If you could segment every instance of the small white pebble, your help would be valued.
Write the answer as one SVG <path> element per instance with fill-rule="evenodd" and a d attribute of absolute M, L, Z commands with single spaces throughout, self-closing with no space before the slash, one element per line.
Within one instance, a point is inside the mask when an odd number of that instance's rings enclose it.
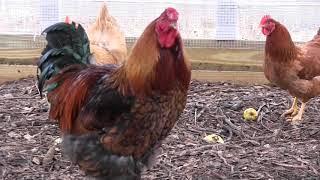
<path fill-rule="evenodd" d="M 27 135 L 22 136 L 29 141 L 34 137 L 29 134 L 25 134 Z"/>
<path fill-rule="evenodd" d="M 33 149 L 32 147 L 31 152 L 34 153 L 38 151 L 38 148 L 36 147 L 34 148 Z"/>
<path fill-rule="evenodd" d="M 270 144 L 266 144 L 262 147 L 269 148 L 271 147 Z"/>
<path fill-rule="evenodd" d="M 21 137 L 21 135 L 16 133 L 12 131 L 8 133 L 8 136 L 12 138 L 17 138 Z"/>
<path fill-rule="evenodd" d="M 56 145 L 61 143 L 62 141 L 62 139 L 61 138 L 57 138 L 56 140 L 55 138 L 54 144 Z"/>
<path fill-rule="evenodd" d="M 8 98 L 12 98 L 14 96 L 11 94 L 5 94 L 1 97 Z"/>
<path fill-rule="evenodd" d="M 32 160 L 32 162 L 38 165 L 40 165 L 40 159 L 36 157 L 35 156 Z"/>

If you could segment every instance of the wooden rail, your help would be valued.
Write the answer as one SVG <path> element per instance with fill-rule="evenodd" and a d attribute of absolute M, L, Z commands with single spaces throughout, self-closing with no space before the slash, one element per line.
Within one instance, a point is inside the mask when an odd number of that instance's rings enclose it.
<path fill-rule="evenodd" d="M 187 53 L 192 62 L 193 76 L 194 79 L 213 81 L 230 81 L 240 83 L 265 83 L 267 82 L 262 72 L 263 51 L 259 50 L 237 49 L 225 49 L 203 48 L 186 48 Z M 34 48 L 6 48 L 0 45 L 0 83 L 5 81 L 12 80 L 31 75 L 35 75 L 36 70 L 34 66 L 41 53 L 41 48 L 36 49 Z M 12 41 L 11 36 L 8 40 Z M 27 37 L 26 40 L 30 41 Z M 6 39 L 3 36 L 2 39 Z"/>
<path fill-rule="evenodd" d="M 267 81 L 264 76 L 262 72 L 237 71 L 220 71 L 200 70 L 193 70 L 192 74 L 192 78 L 194 79 L 208 81 L 226 81 L 243 84 L 263 84 L 267 83 Z M 10 65 L 0 64 L 0 83 L 7 81 L 15 80 L 21 78 L 29 76 L 35 76 L 36 74 L 36 66 L 32 65 Z"/>

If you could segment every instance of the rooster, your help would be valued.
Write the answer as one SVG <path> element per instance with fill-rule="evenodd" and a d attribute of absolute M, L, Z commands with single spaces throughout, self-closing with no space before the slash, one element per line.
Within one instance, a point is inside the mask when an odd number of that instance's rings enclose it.
<path fill-rule="evenodd" d="M 109 14 L 106 4 L 104 3 L 101 8 L 98 16 L 97 17 L 95 22 L 89 26 L 88 32 L 88 36 L 90 41 L 90 49 L 94 56 L 95 62 L 97 64 L 119 64 L 123 62 L 126 58 L 127 54 L 127 48 L 125 39 L 124 34 L 120 29 L 119 25 L 117 23 L 116 19 Z"/>
<path fill-rule="evenodd" d="M 294 98 L 291 108 L 283 113 L 282 116 L 290 115 L 292 117 L 287 120 L 293 124 L 297 124 L 301 123 L 306 104 L 310 99 L 319 95 L 320 95 L 320 29 L 311 41 L 307 42 L 301 46 L 296 46 L 292 40 L 290 34 L 284 25 L 275 20 L 268 15 L 266 15 L 261 19 L 260 26 L 262 28 L 262 32 L 266 37 L 264 68 L 264 73 L 267 79 L 281 88 L 289 91 L 289 92 Z M 297 102 L 298 100 L 302 101 L 300 109 L 298 110 Z"/>
<path fill-rule="evenodd" d="M 102 66 L 90 64 L 90 43 L 82 26 L 73 22 L 70 24 L 61 22 L 48 27 L 45 31 L 48 43 L 38 63 L 38 67 L 41 71 L 38 82 L 39 91 L 47 90 L 50 106 L 49 119 L 57 120 L 63 135 L 63 148 L 66 155 L 83 170 L 89 175 L 103 179 L 140 179 L 142 170 L 146 167 L 150 167 L 154 153 L 161 142 L 168 134 L 175 124 L 185 107 L 191 76 L 191 67 L 189 59 L 186 57 L 181 36 L 177 29 L 178 13 L 174 8 L 167 8 L 162 14 L 148 25 L 133 47 L 131 53 L 122 65 L 109 64 Z"/>

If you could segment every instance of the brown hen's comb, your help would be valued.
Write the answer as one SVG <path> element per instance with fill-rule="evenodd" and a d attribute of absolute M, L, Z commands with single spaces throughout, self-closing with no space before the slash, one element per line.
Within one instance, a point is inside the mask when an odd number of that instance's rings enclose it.
<path fill-rule="evenodd" d="M 264 15 L 261 20 L 260 22 L 260 26 L 261 25 L 265 24 L 268 19 L 271 19 L 271 16 L 269 15 Z"/>

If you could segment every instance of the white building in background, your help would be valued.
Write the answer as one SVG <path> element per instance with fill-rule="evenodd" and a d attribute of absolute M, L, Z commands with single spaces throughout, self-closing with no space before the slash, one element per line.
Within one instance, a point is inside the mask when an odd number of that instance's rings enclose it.
<path fill-rule="evenodd" d="M 233 40 L 238 38 L 238 19 L 239 11 L 238 4 L 237 0 L 218 0 L 217 8 L 216 13 L 217 28 L 216 29 L 216 35 L 215 39 L 220 40 Z"/>
<path fill-rule="evenodd" d="M 38 17 L 40 25 L 40 29 L 44 29 L 49 26 L 55 23 L 60 21 L 59 14 L 59 0 L 40 0 L 39 3 L 39 15 Z"/>
<path fill-rule="evenodd" d="M 320 7 L 320 0 L 218 0 L 178 0 L 172 1 L 166 0 L 162 1 L 158 0 L 153 1 L 139 0 L 113 0 L 111 1 L 106 1 L 110 12 L 118 20 L 120 25 L 127 37 L 138 37 L 148 23 L 158 16 L 166 7 L 171 6 L 177 8 L 181 15 L 179 27 L 183 37 L 187 39 L 208 39 L 231 40 L 247 40 L 258 41 L 266 39 L 262 36 L 258 25 L 262 15 L 269 14 L 286 25 L 293 37 L 294 41 L 308 41 L 314 34 L 320 25 L 319 11 Z M 70 16 L 72 19 L 81 23 L 85 26 L 94 21 L 103 0 L 22 0 L 0 0 L 0 34 L 39 34 L 46 27 L 58 21 L 63 21 L 66 15 Z"/>

